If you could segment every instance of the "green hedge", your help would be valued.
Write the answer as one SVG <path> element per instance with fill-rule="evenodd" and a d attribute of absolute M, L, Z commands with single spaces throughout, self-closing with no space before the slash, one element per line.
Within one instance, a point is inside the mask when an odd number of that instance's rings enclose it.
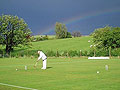
<path fill-rule="evenodd" d="M 78 50 L 80 51 L 75 50 L 65 51 L 61 51 L 55 50 L 57 51 L 47 50 L 49 51 L 44 51 L 47 56 L 50 57 L 73 57 L 88 56 L 109 56 L 109 50 L 94 50 L 86 51 L 82 51 Z M 0 52 L 0 57 L 17 57 L 15 58 L 20 57 L 33 57 L 37 58 L 38 57 L 37 50 L 25 50 L 21 51 L 11 52 L 10 55 L 6 54 L 1 51 Z M 120 56 L 120 48 L 112 50 L 111 51 L 111 56 Z"/>

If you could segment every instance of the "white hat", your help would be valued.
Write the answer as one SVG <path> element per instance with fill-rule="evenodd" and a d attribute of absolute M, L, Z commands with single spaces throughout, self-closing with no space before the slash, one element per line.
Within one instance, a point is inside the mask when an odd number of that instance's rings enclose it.
<path fill-rule="evenodd" d="M 40 53 L 40 51 L 37 52 Z"/>

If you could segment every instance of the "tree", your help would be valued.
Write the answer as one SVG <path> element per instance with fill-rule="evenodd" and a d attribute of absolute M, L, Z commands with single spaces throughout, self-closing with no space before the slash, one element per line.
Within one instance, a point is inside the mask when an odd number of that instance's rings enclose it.
<path fill-rule="evenodd" d="M 120 28 L 118 27 L 113 27 L 105 26 L 107 27 L 97 29 L 92 33 L 93 39 L 93 41 L 97 48 L 101 49 L 102 48 L 109 49 L 110 48 L 114 49 L 115 48 L 120 48 Z"/>
<path fill-rule="evenodd" d="M 108 41 L 106 42 L 110 43 L 107 45 L 112 48 L 120 48 L 120 27 L 113 27 L 109 33 L 108 35 L 110 36 L 106 37 L 109 39 L 107 39 Z"/>
<path fill-rule="evenodd" d="M 74 31 L 72 34 L 72 36 L 77 37 L 81 37 L 81 33 L 78 31 Z"/>
<path fill-rule="evenodd" d="M 28 27 L 28 26 L 22 18 L 18 18 L 17 16 L 7 15 L 3 15 L 1 16 L 0 17 L 0 43 L 1 45 L 5 45 L 6 47 L 6 52 L 9 53 L 13 50 L 13 47 L 18 46 L 20 44 L 27 45 L 30 40 L 30 36 L 31 32 L 29 28 Z"/>
<path fill-rule="evenodd" d="M 67 36 L 67 29 L 65 25 L 66 24 L 64 24 L 57 22 L 56 21 L 55 30 L 56 34 L 56 38 L 60 39 L 61 38 L 66 38 Z"/>
<path fill-rule="evenodd" d="M 110 31 L 111 27 L 107 26 L 103 28 L 94 29 L 96 30 L 92 33 L 93 39 L 93 41 L 97 48 L 104 48 L 105 46 L 105 40 L 106 36 L 105 38 L 106 33 L 108 33 Z"/>
<path fill-rule="evenodd" d="M 72 38 L 72 36 L 70 32 L 67 32 L 67 34 L 66 38 Z"/>

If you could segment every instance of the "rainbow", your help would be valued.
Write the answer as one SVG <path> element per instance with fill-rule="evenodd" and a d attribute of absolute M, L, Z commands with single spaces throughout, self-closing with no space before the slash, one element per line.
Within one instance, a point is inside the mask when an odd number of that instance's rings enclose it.
<path fill-rule="evenodd" d="M 120 9 L 116 8 L 118 9 L 109 9 L 96 12 L 89 12 L 85 14 L 78 16 L 77 16 L 70 18 L 64 19 L 62 23 L 67 24 L 65 25 L 70 25 L 81 21 L 84 20 L 94 17 L 95 17 L 103 15 L 107 15 L 116 13 L 120 13 Z M 53 24 L 53 25 L 50 26 L 44 29 L 41 33 L 42 34 L 47 34 L 54 31 L 55 24 Z M 56 23 L 58 21 L 54 22 Z"/>

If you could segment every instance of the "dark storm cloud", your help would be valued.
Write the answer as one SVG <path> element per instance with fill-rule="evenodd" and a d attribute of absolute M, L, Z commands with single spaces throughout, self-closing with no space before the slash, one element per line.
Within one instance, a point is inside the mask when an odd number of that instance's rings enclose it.
<path fill-rule="evenodd" d="M 17 15 L 18 16 L 22 18 L 27 22 L 33 33 L 34 34 L 50 34 L 54 33 L 54 30 L 51 32 L 46 32 L 52 29 L 50 28 L 49 27 L 55 28 L 53 26 L 57 21 L 62 22 L 67 19 L 74 18 L 74 17 L 95 12 L 101 12 L 105 10 L 107 10 L 106 11 L 111 9 L 111 10 L 120 9 L 120 0 L 0 0 L 0 15 L 5 14 Z M 92 17 L 82 21 L 68 25 L 67 24 L 68 31 L 73 32 L 71 31 L 78 30 L 84 34 L 89 34 L 96 28 L 106 25 L 114 25 L 112 26 L 118 25 L 119 22 L 120 24 L 119 18 L 120 20 L 120 13 L 116 13 L 112 14 L 108 14 L 95 17 L 97 18 Z M 117 11 L 120 12 L 119 10 Z M 46 30 L 47 29 L 49 30 Z"/>

